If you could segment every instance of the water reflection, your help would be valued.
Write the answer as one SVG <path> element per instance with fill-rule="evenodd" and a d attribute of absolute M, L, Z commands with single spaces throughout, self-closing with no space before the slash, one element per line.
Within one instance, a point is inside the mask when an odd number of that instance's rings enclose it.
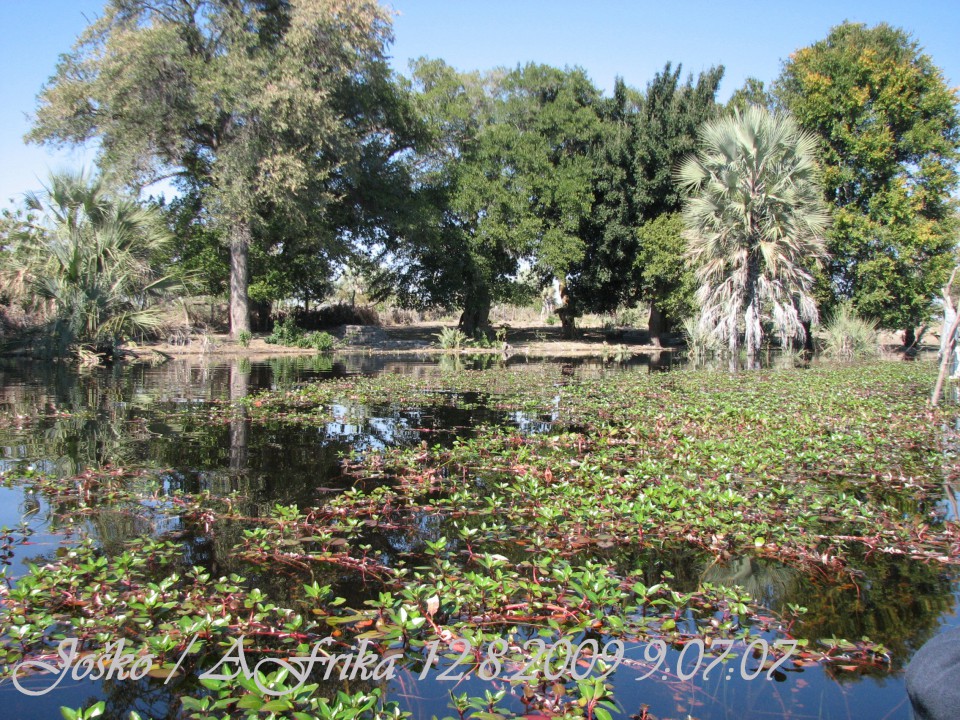
<path fill-rule="evenodd" d="M 470 434 L 479 423 L 504 423 L 530 433 L 549 432 L 558 417 L 556 411 L 538 414 L 487 408 L 482 397 L 469 397 L 462 408 L 439 395 L 435 404 L 414 408 L 364 406 L 345 399 L 334 405 L 331 421 L 310 429 L 280 422 L 252 423 L 237 400 L 260 388 L 292 388 L 308 380 L 380 372 L 424 375 L 437 371 L 433 359 L 357 355 L 313 358 L 287 357 L 254 362 L 238 359 L 218 364 L 192 360 L 174 361 L 159 367 L 115 367 L 81 375 L 63 366 L 0 367 L 0 444 L 3 467 L 26 462 L 67 478 L 86 468 L 140 466 L 158 469 L 166 492 L 207 490 L 218 495 L 241 490 L 251 501 L 243 510 L 251 516 L 264 515 L 274 503 L 312 505 L 358 481 L 343 472 L 343 455 L 423 442 L 445 443 Z M 678 592 L 693 592 L 704 583 L 741 587 L 772 611 L 786 614 L 791 604 L 806 608 L 795 634 L 812 638 L 868 636 L 890 649 L 895 674 L 937 629 L 943 617 L 954 611 L 956 578 L 942 568 L 885 555 L 859 558 L 851 581 L 805 574 L 783 565 L 754 558 L 730 558 L 724 565 L 686 544 L 661 547 L 620 546 L 590 549 L 572 560 L 598 559 L 613 565 L 620 575 L 635 573 L 651 586 L 668 574 Z M 302 583 L 316 581 L 358 604 L 380 589 L 335 566 L 312 568 L 307 578 L 280 572 L 256 572 L 236 558 L 234 548 L 243 541 L 243 524 L 224 522 L 211 537 L 179 524 L 177 518 L 158 518 L 112 506 L 89 516 L 83 522 L 109 553 L 137 535 L 178 531 L 187 564 L 207 567 L 217 576 L 241 571 L 284 607 L 297 604 Z M 817 716 L 810 693 L 796 694 L 769 683 L 732 681 L 696 686 L 649 681 L 635 684 L 631 675 L 618 684 L 618 698 L 628 714 L 656 701 L 679 717 L 716 718 L 760 714 L 776 703 L 778 716 Z M 830 699 L 829 707 L 871 708 L 882 700 L 889 717 L 908 718 L 898 677 L 879 669 L 883 682 L 843 673 L 844 690 L 817 671 L 804 673 L 804 680 Z M 432 511 L 413 515 L 401 528 L 368 532 L 362 539 L 383 564 L 418 561 L 428 540 L 454 536 L 446 518 Z M 105 684 L 99 690 L 117 717 L 133 707 L 150 717 L 174 717 L 176 687 L 146 682 Z M 663 352 L 645 357 L 564 360 L 580 378 L 612 370 L 663 372 L 686 362 L 674 352 Z M 62 512 L 20 489 L 4 491 L 0 499 L 39 530 L 56 528 Z M 437 360 L 444 371 L 468 372 L 504 362 L 512 366 L 535 361 L 518 355 L 505 359 L 490 354 L 471 358 L 445 354 Z M 423 686 L 422 704 L 432 714 L 446 714 L 446 685 Z M 55 557 L 58 539 L 39 535 L 28 557 L 43 563 Z M 514 545 L 485 548 L 519 563 L 528 557 L 528 550 Z M 230 413 L 181 412 L 186 408 L 204 409 L 231 403 Z M 18 699 L 19 716 L 27 717 L 39 707 Z M 782 356 L 776 362 L 795 364 L 794 357 Z M 711 361 L 725 372 L 726 360 Z M 91 685 L 80 683 L 80 692 L 89 693 Z"/>

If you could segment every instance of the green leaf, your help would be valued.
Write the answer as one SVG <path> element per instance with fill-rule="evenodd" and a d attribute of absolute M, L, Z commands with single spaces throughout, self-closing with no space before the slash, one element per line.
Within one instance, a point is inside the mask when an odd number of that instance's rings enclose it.
<path fill-rule="evenodd" d="M 262 712 L 266 711 L 273 712 L 283 712 L 293 708 L 293 704 L 288 700 L 284 698 L 278 698 L 262 705 L 259 709 Z"/>
<path fill-rule="evenodd" d="M 593 710 L 594 717 L 598 720 L 612 720 L 612 716 L 609 711 L 601 707 L 597 706 Z"/>
<path fill-rule="evenodd" d="M 262 699 L 256 695 L 252 694 L 247 694 L 240 698 L 236 705 L 238 708 L 247 709 L 259 710 L 264 704 Z"/>

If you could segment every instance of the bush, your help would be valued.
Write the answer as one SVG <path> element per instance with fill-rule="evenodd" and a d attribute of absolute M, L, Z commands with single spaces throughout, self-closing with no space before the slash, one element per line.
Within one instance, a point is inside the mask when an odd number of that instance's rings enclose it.
<path fill-rule="evenodd" d="M 353 306 L 341 303 L 326 306 L 307 312 L 300 310 L 294 311 L 293 316 L 297 325 L 305 330 L 311 330 L 335 327 L 345 325 L 364 325 L 381 326 L 381 321 L 377 310 L 371 306 Z"/>
<path fill-rule="evenodd" d="M 319 352 L 325 352 L 334 349 L 337 343 L 336 338 L 330 334 L 322 331 L 306 332 L 298 326 L 292 316 L 287 316 L 275 325 L 273 333 L 264 341 L 268 343 L 303 348 L 311 348 Z"/>
<path fill-rule="evenodd" d="M 237 342 L 240 346 L 244 348 L 248 347 L 250 342 L 252 338 L 252 333 L 247 330 L 243 330 L 238 333 Z"/>
<path fill-rule="evenodd" d="M 265 343 L 289 346 L 295 346 L 304 334 L 304 330 L 297 325 L 293 317 L 288 315 L 275 324 L 272 334 L 265 339 Z"/>
<path fill-rule="evenodd" d="M 465 345 L 469 338 L 461 331 L 457 328 L 451 327 L 445 327 L 437 336 L 440 348 L 445 349 L 452 349 L 459 350 Z"/>
<path fill-rule="evenodd" d="M 336 338 L 327 332 L 321 331 L 317 331 L 308 333 L 299 339 L 296 344 L 300 348 L 311 348 L 320 352 L 326 352 L 332 350 L 336 346 L 337 342 Z"/>
<path fill-rule="evenodd" d="M 849 303 L 844 303 L 837 308 L 824 328 L 824 354 L 831 357 L 849 359 L 875 357 L 880 354 L 879 336 L 876 323 L 859 317 Z"/>

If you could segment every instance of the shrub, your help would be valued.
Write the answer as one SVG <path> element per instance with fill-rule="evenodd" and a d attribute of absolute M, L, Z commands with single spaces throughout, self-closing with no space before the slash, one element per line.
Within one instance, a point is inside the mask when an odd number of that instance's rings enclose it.
<path fill-rule="evenodd" d="M 325 331 L 306 332 L 297 324 L 292 316 L 287 316 L 276 324 L 273 333 L 264 341 L 270 344 L 274 344 L 304 348 L 311 348 L 320 352 L 331 351 L 338 343 L 335 337 Z"/>
<path fill-rule="evenodd" d="M 490 339 L 482 330 L 477 330 L 475 333 L 471 343 L 475 348 L 484 349 L 488 349 L 492 347 Z"/>
<path fill-rule="evenodd" d="M 292 316 L 288 315 L 275 324 L 272 334 L 264 340 L 269 344 L 275 344 L 289 346 L 296 346 L 298 342 L 302 337 L 304 333 L 303 329 L 298 326 Z"/>
<path fill-rule="evenodd" d="M 454 349 L 459 350 L 465 345 L 469 338 L 461 331 L 457 328 L 451 327 L 444 327 L 437 336 L 440 348 L 445 349 Z"/>
<path fill-rule="evenodd" d="M 326 352 L 332 350 L 336 345 L 337 341 L 335 337 L 328 333 L 323 331 L 317 331 L 308 333 L 300 338 L 296 344 L 300 348 L 311 348 L 320 352 Z"/>
<path fill-rule="evenodd" d="M 247 330 L 243 330 L 238 333 L 237 342 L 240 346 L 244 348 L 248 347 L 251 340 L 252 336 L 251 332 Z"/>
<path fill-rule="evenodd" d="M 831 357 L 848 359 L 874 357 L 880 354 L 879 338 L 876 323 L 859 317 L 849 303 L 844 303 L 837 308 L 824 328 L 824 354 Z"/>

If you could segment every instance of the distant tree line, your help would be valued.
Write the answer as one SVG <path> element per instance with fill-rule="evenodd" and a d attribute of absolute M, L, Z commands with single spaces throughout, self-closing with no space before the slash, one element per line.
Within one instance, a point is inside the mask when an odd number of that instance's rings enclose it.
<path fill-rule="evenodd" d="M 840 24 L 826 39 L 793 53 L 770 88 L 751 78 L 725 105 L 716 101 L 723 67 L 688 76 L 670 62 L 641 90 L 618 80 L 608 98 L 581 69 L 536 65 L 464 73 L 437 59 L 416 59 L 405 76 L 390 71 L 385 52 L 392 39 L 388 13 L 373 0 L 206 0 L 109 0 L 42 90 L 30 141 L 73 145 L 98 140 L 100 183 L 136 191 L 162 178 L 173 178 L 181 195 L 160 207 L 170 235 L 156 261 L 192 279 L 194 291 L 229 296 L 232 334 L 249 331 L 251 311 L 281 300 L 323 301 L 343 268 L 363 274 L 373 295 L 406 307 L 457 309 L 467 335 L 486 331 L 493 303 L 525 301 L 556 285 L 562 301 L 557 311 L 567 337 L 573 334 L 578 316 L 642 302 L 649 304 L 652 342 L 693 314 L 751 349 L 765 326 L 786 338 L 803 338 L 814 320 L 845 302 L 911 343 L 955 259 L 958 118 L 956 93 L 910 35 L 887 25 Z M 24 236 L 45 231 L 8 212 L 3 224 L 8 261 Z"/>

